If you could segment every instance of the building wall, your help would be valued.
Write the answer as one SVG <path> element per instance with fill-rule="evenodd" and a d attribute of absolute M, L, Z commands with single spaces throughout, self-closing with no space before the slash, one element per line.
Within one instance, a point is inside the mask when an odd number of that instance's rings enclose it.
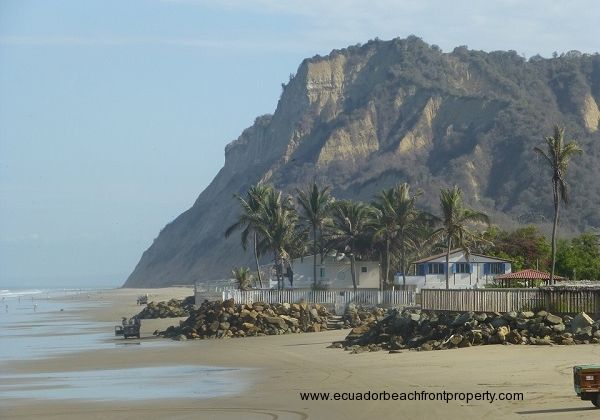
<path fill-rule="evenodd" d="M 504 260 L 477 255 L 471 255 L 468 262 L 463 253 L 455 253 L 450 255 L 449 261 L 450 263 L 449 287 L 457 289 L 474 288 L 482 288 L 487 284 L 493 282 L 495 275 L 511 273 L 511 264 Z M 443 256 L 417 265 L 416 275 L 406 276 L 406 284 L 416 286 L 419 291 L 422 288 L 446 288 L 445 273 L 445 256 Z M 468 264 L 469 273 L 452 272 L 457 270 L 457 264 Z M 428 272 L 428 264 L 437 264 L 441 272 L 432 274 Z M 496 267 L 502 271 L 495 273 L 490 271 L 490 264 L 497 264 L 502 264 Z M 400 285 L 404 284 L 402 276 L 397 274 L 395 277 L 395 284 Z"/>
<path fill-rule="evenodd" d="M 338 261 L 332 257 L 326 257 L 321 265 L 321 258 L 317 256 L 317 281 L 329 288 L 353 288 L 351 272 L 351 264 L 348 258 Z M 357 285 L 358 288 L 379 288 L 379 263 L 375 261 L 356 261 L 355 265 Z M 294 288 L 308 288 L 312 286 L 313 282 L 313 257 L 309 256 L 302 259 L 297 259 L 293 261 L 294 279 Z M 289 287 L 289 282 L 286 281 L 285 287 Z"/>

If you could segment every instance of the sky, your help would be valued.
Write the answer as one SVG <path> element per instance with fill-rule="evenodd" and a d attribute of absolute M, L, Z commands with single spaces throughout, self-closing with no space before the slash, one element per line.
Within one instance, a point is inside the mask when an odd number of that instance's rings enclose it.
<path fill-rule="evenodd" d="M 527 57 L 575 50 L 592 53 L 600 50 L 600 3 L 596 1 L 538 1 L 534 0 L 456 1 L 227 0 L 221 1 L 185 0 L 0 0 L 0 289 L 35 287 L 109 287 L 121 285 L 162 228 L 190 206 L 223 165 L 225 145 L 234 139 L 260 115 L 274 112 L 282 86 L 297 69 L 302 59 L 377 38 L 385 40 L 413 34 L 448 51 L 459 45 L 487 51 L 512 49 Z"/>

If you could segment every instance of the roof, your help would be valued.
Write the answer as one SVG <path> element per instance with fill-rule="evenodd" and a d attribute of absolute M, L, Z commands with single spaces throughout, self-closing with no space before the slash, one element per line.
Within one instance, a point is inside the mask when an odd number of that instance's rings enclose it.
<path fill-rule="evenodd" d="M 545 272 L 533 269 L 527 269 L 521 271 L 495 276 L 496 280 L 508 280 L 512 279 L 529 280 L 550 280 L 550 273 Z M 554 280 L 566 280 L 566 278 L 559 276 L 554 275 Z"/>
<path fill-rule="evenodd" d="M 430 261 L 441 257 L 446 255 L 446 251 L 438 254 L 421 259 L 414 262 L 412 263 L 415 264 L 422 263 Z M 508 260 L 496 257 L 484 255 L 485 254 L 472 253 L 469 255 L 473 255 L 491 259 L 499 261 L 507 262 L 511 262 Z M 450 255 L 452 255 L 460 252 L 464 253 L 463 249 L 458 248 L 450 251 Z"/>

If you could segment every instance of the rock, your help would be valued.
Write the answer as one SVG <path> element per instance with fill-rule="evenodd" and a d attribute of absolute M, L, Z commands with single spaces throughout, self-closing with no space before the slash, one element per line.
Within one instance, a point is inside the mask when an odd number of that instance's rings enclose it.
<path fill-rule="evenodd" d="M 451 325 L 454 326 L 461 326 L 473 320 L 474 318 L 474 313 L 472 312 L 466 312 L 461 314 L 460 314 L 455 317 L 454 320 Z"/>
<path fill-rule="evenodd" d="M 311 310 L 310 308 L 310 313 L 313 318 L 316 319 L 320 319 L 319 314 L 318 316 L 318 312 L 316 308 L 312 308 Z"/>
<path fill-rule="evenodd" d="M 421 345 L 420 349 L 424 351 L 429 351 L 433 350 L 431 343 L 427 342 Z"/>
<path fill-rule="evenodd" d="M 537 312 L 536 316 L 540 318 L 545 318 L 548 314 L 549 313 L 543 310 L 542 310 L 538 312 Z"/>
<path fill-rule="evenodd" d="M 463 336 L 459 334 L 455 334 L 450 338 L 450 342 L 454 345 L 456 346 L 462 342 L 463 338 Z"/>
<path fill-rule="evenodd" d="M 519 317 L 522 318 L 529 319 L 534 317 L 536 315 L 531 311 L 523 311 L 519 313 Z"/>
<path fill-rule="evenodd" d="M 491 343 L 489 344 L 503 344 L 506 340 L 507 335 L 509 334 L 509 329 L 505 326 L 503 326 L 498 328 L 496 333 Z"/>
<path fill-rule="evenodd" d="M 584 311 L 574 317 L 571 321 L 570 325 L 570 329 L 573 334 L 577 334 L 584 333 L 591 335 L 592 331 L 592 326 L 594 322 L 592 318 L 590 318 Z"/>
<path fill-rule="evenodd" d="M 187 339 L 187 337 L 185 335 L 181 334 L 177 336 L 176 335 L 175 340 L 180 341 L 186 341 Z"/>
<path fill-rule="evenodd" d="M 492 320 L 490 323 L 496 329 L 501 327 L 508 326 L 509 324 L 507 320 L 502 317 L 497 317 L 493 319 Z"/>
<path fill-rule="evenodd" d="M 515 330 L 511 330 L 506 336 L 506 341 L 510 342 L 512 344 L 521 344 L 523 340 L 523 337 Z"/>
<path fill-rule="evenodd" d="M 474 319 L 478 321 L 479 322 L 485 322 L 488 317 L 486 313 L 477 313 L 473 315 Z"/>
<path fill-rule="evenodd" d="M 561 324 L 554 325 L 552 326 L 552 330 L 555 332 L 564 332 L 566 328 L 564 324 L 560 323 Z"/>
<path fill-rule="evenodd" d="M 541 338 L 533 339 L 532 344 L 537 345 L 552 345 L 552 343 L 549 337 L 545 337 Z"/>
<path fill-rule="evenodd" d="M 280 315 L 280 318 L 290 325 L 296 327 L 299 325 L 299 320 L 295 318 L 288 316 L 284 315 Z"/>
<path fill-rule="evenodd" d="M 545 321 L 548 323 L 553 325 L 562 324 L 562 322 L 563 322 L 561 317 L 548 313 L 545 318 Z"/>

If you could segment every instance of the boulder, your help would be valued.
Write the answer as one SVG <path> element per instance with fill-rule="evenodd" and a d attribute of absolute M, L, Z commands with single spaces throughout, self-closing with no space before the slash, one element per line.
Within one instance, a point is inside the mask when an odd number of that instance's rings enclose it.
<path fill-rule="evenodd" d="M 586 314 L 585 312 L 581 312 L 572 319 L 570 324 L 570 328 L 572 333 L 577 334 L 585 331 L 586 333 L 588 330 L 591 335 L 591 328 L 594 323 L 593 319 Z"/>
<path fill-rule="evenodd" d="M 550 313 L 548 313 L 545 318 L 545 321 L 549 324 L 555 325 L 560 324 L 562 324 L 563 321 L 561 317 L 559 316 L 554 315 Z"/>

